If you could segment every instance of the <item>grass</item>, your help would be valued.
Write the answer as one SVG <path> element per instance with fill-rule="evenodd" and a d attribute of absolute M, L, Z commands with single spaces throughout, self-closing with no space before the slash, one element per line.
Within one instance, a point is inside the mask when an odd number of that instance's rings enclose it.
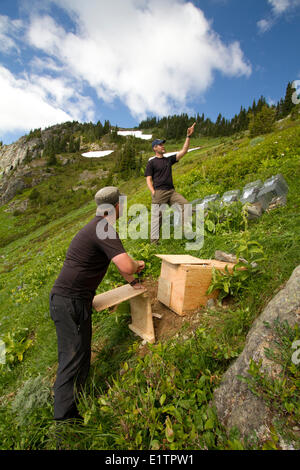
<path fill-rule="evenodd" d="M 282 173 L 289 186 L 287 205 L 266 213 L 257 221 L 249 222 L 248 231 L 251 239 L 261 243 L 266 259 L 262 264 L 260 273 L 250 277 L 242 293 L 235 296 L 227 308 L 202 309 L 198 312 L 196 325 L 188 319 L 177 337 L 149 346 L 141 355 L 140 342 L 127 327 L 130 320 L 128 303 L 123 304 L 114 312 L 93 313 L 93 362 L 85 393 L 80 399 L 80 409 L 86 421 L 82 430 L 70 425 L 63 430 L 63 446 L 68 449 L 234 449 L 261 448 L 263 444 L 243 442 L 234 431 L 228 434 L 221 426 L 210 404 L 213 392 L 232 361 L 242 351 L 246 335 L 255 319 L 300 263 L 300 195 L 298 185 L 300 174 L 299 124 L 286 122 L 286 127 L 253 142 L 247 135 L 220 139 L 201 139 L 192 141 L 192 146 L 203 145 L 200 150 L 187 154 L 180 164 L 174 166 L 174 181 L 177 190 L 190 200 L 217 192 L 241 188 L 248 182 Z M 52 388 L 57 364 L 56 337 L 48 306 L 49 293 L 62 265 L 65 253 L 73 236 L 93 216 L 95 207 L 89 192 L 81 199 L 76 192 L 59 207 L 59 200 L 83 170 L 81 161 L 77 166 L 58 169 L 57 179 L 53 176 L 36 187 L 41 195 L 40 204 L 30 207 L 29 214 L 13 216 L 0 208 L 0 233 L 2 244 L 0 251 L 0 336 L 15 332 L 15 351 L 22 345 L 22 331 L 31 342 L 21 361 L 17 359 L 10 369 L 2 367 L 0 377 L 0 417 L 1 449 L 50 449 L 55 447 L 55 431 L 52 421 Z M 156 248 L 141 240 L 124 240 L 125 249 L 135 258 L 146 260 L 145 277 L 157 279 L 160 272 L 160 261 L 154 253 L 186 254 L 185 241 L 165 240 Z M 203 258 L 213 258 L 216 249 L 235 253 L 244 233 L 233 225 L 215 234 L 206 231 L 203 249 L 190 254 Z M 128 195 L 128 204 L 144 203 L 150 208 L 150 196 L 142 176 L 128 181 L 118 180 L 119 187 Z M 98 292 L 104 291 L 124 283 L 115 267 L 111 265 Z M 273 419 L 283 419 L 288 427 L 291 411 L 277 417 L 275 409 Z M 180 148 L 182 142 L 170 142 L 170 151 Z M 46 203 L 50 193 L 56 192 L 53 203 Z M 286 429 L 285 433 L 293 443 L 292 429 Z M 99 164 L 89 163 L 91 171 L 99 168 Z M 30 191 L 25 191 L 18 199 L 27 198 Z M 57 191 L 49 188 L 57 183 Z M 261 385 L 268 389 L 266 380 Z M 42 212 L 48 215 L 42 219 Z"/>

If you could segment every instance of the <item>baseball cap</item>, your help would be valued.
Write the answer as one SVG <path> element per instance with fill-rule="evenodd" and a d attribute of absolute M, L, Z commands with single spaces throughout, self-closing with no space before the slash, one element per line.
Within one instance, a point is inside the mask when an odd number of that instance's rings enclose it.
<path fill-rule="evenodd" d="M 119 198 L 120 196 L 124 196 L 124 194 L 121 194 L 118 188 L 113 186 L 109 186 L 101 189 L 96 193 L 95 198 L 95 199 L 97 206 L 100 206 L 104 204 L 110 204 L 114 206 L 119 202 Z M 101 213 L 98 214 L 98 208 L 95 215 L 101 215 L 99 214 Z"/>
<path fill-rule="evenodd" d="M 157 145 L 159 145 L 166 142 L 166 140 L 155 139 L 152 143 L 152 149 Z"/>

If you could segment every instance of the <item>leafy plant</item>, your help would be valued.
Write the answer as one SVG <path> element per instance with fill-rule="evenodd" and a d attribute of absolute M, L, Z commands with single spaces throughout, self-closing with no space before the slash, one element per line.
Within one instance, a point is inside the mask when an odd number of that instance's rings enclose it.
<path fill-rule="evenodd" d="M 258 263 L 265 260 L 263 248 L 257 241 L 250 240 L 250 236 L 248 231 L 245 231 L 242 235 L 236 247 L 236 254 L 238 262 L 233 267 L 231 272 L 226 264 L 224 271 L 213 268 L 212 275 L 212 280 L 206 294 L 211 294 L 214 290 L 219 290 L 219 297 L 221 300 L 228 295 L 235 296 L 248 289 L 248 281 L 253 275 L 258 273 L 260 269 Z M 241 256 L 248 262 L 246 263 L 240 261 Z"/>
<path fill-rule="evenodd" d="M 209 209 L 206 215 L 204 224 L 205 228 L 208 233 L 219 234 L 223 232 L 229 232 L 239 230 L 245 230 L 248 226 L 246 206 L 245 208 L 240 201 L 236 201 L 229 204 L 220 204 L 219 202 L 209 203 Z"/>
<path fill-rule="evenodd" d="M 5 345 L 5 364 L 0 364 L 0 367 L 5 368 L 9 368 L 18 362 L 22 362 L 24 355 L 25 351 L 33 344 L 33 340 L 28 338 L 29 331 L 27 327 L 23 329 L 19 329 L 12 332 L 9 332 L 2 336 L 2 340 Z"/>

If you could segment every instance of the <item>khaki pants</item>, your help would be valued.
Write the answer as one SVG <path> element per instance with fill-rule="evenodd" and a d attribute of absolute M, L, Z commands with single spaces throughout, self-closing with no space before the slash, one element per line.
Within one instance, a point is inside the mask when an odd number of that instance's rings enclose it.
<path fill-rule="evenodd" d="M 167 204 L 171 206 L 176 205 L 181 211 L 182 221 L 183 223 L 184 218 L 183 216 L 184 204 L 188 204 L 188 202 L 183 196 L 178 193 L 174 189 L 170 190 L 155 190 L 154 196 L 152 196 L 152 204 L 160 204 L 158 205 Z M 162 215 L 160 211 L 159 217 L 154 217 L 151 214 L 151 232 L 150 239 L 151 243 L 155 243 L 159 238 L 159 234 L 161 226 L 162 220 Z"/>

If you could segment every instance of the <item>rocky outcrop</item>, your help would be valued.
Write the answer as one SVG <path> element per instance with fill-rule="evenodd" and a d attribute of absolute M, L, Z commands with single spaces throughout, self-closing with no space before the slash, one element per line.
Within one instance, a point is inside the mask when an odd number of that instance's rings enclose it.
<path fill-rule="evenodd" d="M 0 148 L 0 174 L 9 174 L 10 172 L 18 167 L 18 165 L 23 164 L 26 157 L 28 150 L 31 154 L 32 158 L 35 158 L 38 154 L 38 148 L 41 143 L 41 139 L 32 139 L 29 141 L 27 141 L 26 137 L 22 137 L 17 141 L 9 145 L 5 145 Z"/>
<path fill-rule="evenodd" d="M 261 315 L 257 318 L 247 336 L 245 347 L 242 353 L 224 375 L 220 387 L 214 392 L 214 401 L 220 421 L 228 430 L 234 427 L 238 428 L 242 437 L 248 436 L 255 432 L 259 439 L 263 440 L 270 437 L 270 425 L 272 418 L 270 411 L 261 398 L 254 395 L 248 388 L 247 384 L 241 381 L 238 376 L 248 377 L 249 362 L 252 358 L 255 362 L 262 360 L 262 370 L 266 372 L 272 377 L 280 373 L 279 366 L 265 356 L 265 348 L 273 347 L 273 333 L 271 329 L 266 327 L 265 321 L 272 325 L 277 318 L 281 322 L 287 321 L 291 327 L 296 323 L 300 323 L 300 265 L 294 271 L 286 285 L 268 304 Z"/>
<path fill-rule="evenodd" d="M 18 194 L 22 193 L 26 189 L 33 187 L 37 185 L 45 179 L 50 177 L 54 172 L 53 168 L 48 168 L 47 171 L 43 168 L 31 164 L 32 166 L 26 165 L 22 167 L 18 167 L 7 175 L 4 175 L 0 181 L 0 206 L 6 204 Z"/>

